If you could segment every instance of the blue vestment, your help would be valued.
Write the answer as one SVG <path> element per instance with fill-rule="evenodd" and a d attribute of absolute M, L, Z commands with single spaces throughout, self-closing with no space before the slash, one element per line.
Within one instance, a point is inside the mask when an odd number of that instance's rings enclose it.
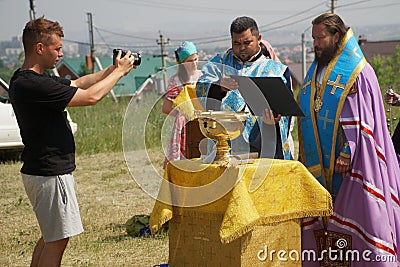
<path fill-rule="evenodd" d="M 299 100 L 300 106 L 306 115 L 299 120 L 300 157 L 303 163 L 318 180 L 332 195 L 333 199 L 335 199 L 343 179 L 342 174 L 333 172 L 335 164 L 340 152 L 344 149 L 350 150 L 349 146 L 342 147 L 345 137 L 339 122 L 342 107 L 347 96 L 355 79 L 366 63 L 364 56 L 354 35 L 350 35 L 348 39 L 341 49 L 342 53 L 329 65 L 325 73 L 322 85 L 316 85 L 317 66 L 316 61 L 313 62 L 308 71 L 304 81 L 304 85 L 299 95 Z"/>
<path fill-rule="evenodd" d="M 197 96 L 201 104 L 207 109 L 207 104 L 210 87 L 218 84 L 222 77 L 228 77 L 232 75 L 237 75 L 251 77 L 281 77 L 288 88 L 291 92 L 290 73 L 286 65 L 270 59 L 261 54 L 254 61 L 248 62 L 243 62 L 237 59 L 234 55 L 233 50 L 229 50 L 223 54 L 218 54 L 205 65 L 202 70 L 203 74 L 197 82 L 196 91 Z M 236 89 L 227 92 L 218 105 L 219 110 L 234 111 L 250 111 L 239 91 Z M 279 122 L 281 146 L 284 159 L 292 159 L 287 139 L 289 134 L 289 127 L 291 118 L 287 116 L 282 116 Z M 253 130 L 262 124 L 262 118 L 254 116 L 249 116 L 245 123 L 245 128 L 242 136 L 247 143 L 251 142 L 256 137 Z"/>

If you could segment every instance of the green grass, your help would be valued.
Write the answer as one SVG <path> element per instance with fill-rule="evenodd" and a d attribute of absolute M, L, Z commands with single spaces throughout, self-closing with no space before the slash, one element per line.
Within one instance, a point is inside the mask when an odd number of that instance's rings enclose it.
<path fill-rule="evenodd" d="M 102 152 L 113 152 L 122 151 L 122 124 L 126 108 L 129 102 L 129 98 L 120 98 L 118 103 L 113 102 L 110 97 L 104 99 L 95 106 L 81 107 L 76 107 L 68 108 L 72 120 L 78 124 L 78 129 L 75 134 L 76 152 L 78 155 L 83 154 L 94 154 Z"/>
<path fill-rule="evenodd" d="M 68 108 L 72 120 L 78 124 L 78 129 L 75 134 L 76 154 L 81 155 L 94 154 L 104 152 L 119 152 L 123 151 L 123 134 L 122 136 L 124 120 L 127 126 L 125 133 L 129 139 L 129 145 L 131 149 L 139 149 L 161 147 L 161 129 L 166 116 L 161 112 L 162 100 L 157 94 L 148 94 L 144 100 L 130 102 L 130 98 L 120 98 L 116 104 L 109 96 L 94 106 L 84 107 L 76 107 Z M 140 136 L 145 136 L 145 147 L 140 141 Z"/>
<path fill-rule="evenodd" d="M 77 168 L 74 174 L 76 185 L 76 189 L 81 215 L 85 230 L 82 234 L 71 238 L 64 256 L 62 266 L 150 266 L 168 261 L 168 237 L 164 235 L 152 238 L 134 238 L 127 235 L 124 224 L 132 216 L 138 214 L 150 214 L 155 201 L 142 191 L 132 178 L 126 166 L 123 154 L 119 153 L 101 153 L 93 155 L 82 155 L 77 157 Z M 31 256 L 36 242 L 40 235 L 39 228 L 31 206 L 24 191 L 19 171 L 21 162 L 5 162 L 0 165 L 0 192 L 2 196 L 0 200 L 0 223 L 2 227 L 0 234 L 0 266 L 29 266 Z M 139 167 L 144 169 L 152 166 L 141 160 Z M 162 155 L 153 154 L 149 151 L 152 157 L 161 161 Z"/>

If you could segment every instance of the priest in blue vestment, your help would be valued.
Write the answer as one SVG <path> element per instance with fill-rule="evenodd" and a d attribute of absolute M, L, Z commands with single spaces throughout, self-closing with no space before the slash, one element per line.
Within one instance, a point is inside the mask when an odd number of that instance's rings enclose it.
<path fill-rule="evenodd" d="M 333 196 L 333 214 L 329 217 L 309 218 L 303 219 L 302 236 L 302 250 L 307 253 L 307 257 L 303 258 L 303 266 L 350 266 L 354 267 L 373 266 L 400 267 L 399 253 L 400 233 L 400 191 L 399 168 L 394 149 L 387 126 L 381 92 L 375 72 L 365 58 L 351 28 L 346 27 L 341 18 L 335 14 L 324 13 L 313 20 L 312 34 L 314 41 L 315 58 L 306 75 L 303 87 L 298 97 L 299 104 L 305 115 L 299 121 L 299 159 L 315 177 Z"/>
<path fill-rule="evenodd" d="M 257 152 L 263 157 L 267 157 L 285 159 L 293 159 L 289 146 L 291 117 L 273 113 L 270 109 L 264 110 L 263 114 L 256 114 L 252 113 L 251 102 L 247 104 L 238 89 L 238 83 L 230 76 L 235 75 L 251 77 L 280 77 L 286 85 L 287 89 L 292 93 L 290 74 L 288 67 L 281 63 L 273 60 L 269 51 L 262 41 L 257 24 L 252 18 L 246 17 L 238 17 L 232 23 L 230 29 L 232 46 L 226 53 L 218 54 L 210 60 L 202 69 L 203 74 L 198 81 L 196 87 L 196 94 L 200 102 L 206 110 L 247 111 L 252 114 L 247 118 L 242 136 L 245 144 L 247 144 L 249 152 Z M 259 88 L 255 87 L 255 91 Z"/>

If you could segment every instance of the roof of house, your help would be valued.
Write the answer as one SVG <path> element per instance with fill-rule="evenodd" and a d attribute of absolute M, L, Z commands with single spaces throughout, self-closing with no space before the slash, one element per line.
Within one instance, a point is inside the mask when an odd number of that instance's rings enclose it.
<path fill-rule="evenodd" d="M 161 69 L 162 65 L 161 58 L 153 56 L 145 55 L 141 55 L 142 59 L 141 64 L 137 68 L 133 70 L 128 74 L 120 79 L 113 89 L 115 95 L 120 96 L 129 95 L 133 95 L 138 89 L 146 80 L 149 77 L 155 74 Z M 82 65 L 86 65 L 85 58 L 64 58 L 57 64 L 63 64 L 63 63 L 75 73 L 79 73 Z M 104 57 L 99 59 L 101 64 L 104 68 L 112 63 L 112 57 Z M 167 66 L 174 64 L 167 61 Z M 96 63 L 96 71 L 99 70 Z"/>
<path fill-rule="evenodd" d="M 375 41 L 371 42 L 361 37 L 359 37 L 359 43 L 364 55 L 367 60 L 368 61 L 372 60 L 373 57 L 378 55 L 383 56 L 391 56 L 395 53 L 395 48 L 400 45 L 400 40 L 379 41 Z"/>
<path fill-rule="evenodd" d="M 373 57 L 378 55 L 383 56 L 391 56 L 394 54 L 396 47 L 400 45 L 400 40 L 379 41 L 375 41 L 371 42 L 360 36 L 358 41 L 360 46 L 367 61 L 371 61 Z M 302 83 L 303 79 L 302 72 L 302 63 L 289 63 L 288 66 L 290 70 L 292 76 L 298 83 Z M 307 71 L 312 62 L 307 62 L 306 67 Z"/>

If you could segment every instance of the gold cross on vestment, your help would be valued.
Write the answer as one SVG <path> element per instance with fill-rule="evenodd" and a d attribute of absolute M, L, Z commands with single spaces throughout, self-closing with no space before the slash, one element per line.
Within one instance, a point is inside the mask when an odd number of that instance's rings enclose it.
<path fill-rule="evenodd" d="M 333 95 L 334 94 L 335 94 L 337 88 L 345 89 L 343 88 L 345 88 L 345 84 L 340 84 L 340 80 L 342 76 L 341 74 L 338 74 L 335 81 L 329 81 L 328 79 L 327 84 L 332 86 L 332 89 L 330 93 Z"/>
<path fill-rule="evenodd" d="M 329 119 L 328 116 L 329 110 L 326 110 L 325 115 L 325 117 L 319 117 L 319 119 L 321 119 L 324 123 L 323 129 L 326 129 L 327 123 L 333 123 L 334 121 L 334 119 Z"/>
<path fill-rule="evenodd" d="M 304 145 L 305 147 L 304 151 L 304 152 L 305 156 L 309 158 L 310 160 L 310 162 L 315 162 L 319 161 L 319 158 L 318 153 L 315 153 L 314 148 L 311 144 L 308 144 Z M 305 151 L 307 151 L 309 152 L 305 152 Z"/>
<path fill-rule="evenodd" d="M 358 47 L 354 47 L 352 50 L 348 49 L 345 49 L 343 50 L 349 53 L 349 55 L 347 59 L 349 62 L 350 60 L 353 56 L 359 57 L 357 58 L 361 58 L 361 55 L 357 53 L 358 48 L 359 49 Z"/>
<path fill-rule="evenodd" d="M 306 87 L 310 85 L 311 84 L 311 80 L 309 80 L 304 86 L 303 84 L 302 91 L 304 88 L 303 94 L 306 94 Z"/>

